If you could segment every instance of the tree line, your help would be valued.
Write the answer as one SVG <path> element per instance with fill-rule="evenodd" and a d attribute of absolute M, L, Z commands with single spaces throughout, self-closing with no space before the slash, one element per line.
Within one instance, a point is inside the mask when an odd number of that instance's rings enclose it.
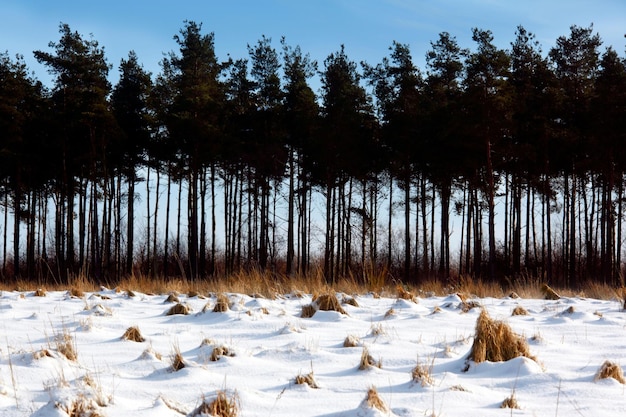
<path fill-rule="evenodd" d="M 202 278 L 255 269 L 289 275 L 321 271 L 329 283 L 342 276 L 366 281 L 368 274 L 384 272 L 404 282 L 473 277 L 503 282 L 520 277 L 539 277 L 557 285 L 576 286 L 590 280 L 612 284 L 622 283 L 622 233 L 625 171 L 626 63 L 610 46 L 601 52 L 602 40 L 590 27 L 573 26 L 545 54 L 532 33 L 519 26 L 509 49 L 497 48 L 490 30 L 472 29 L 473 49 L 464 49 L 447 31 L 431 42 L 423 70 L 415 65 L 408 45 L 393 41 L 388 56 L 375 65 L 351 61 L 342 45 L 320 64 L 282 38 L 278 50 L 266 36 L 248 47 L 248 58 L 219 60 L 215 52 L 213 33 L 203 33 L 201 24 L 188 20 L 174 37 L 179 49 L 166 54 L 156 76 L 145 70 L 133 50 L 119 64 L 119 81 L 113 86 L 109 80 L 110 65 L 100 44 L 60 24 L 60 40 L 33 54 L 54 77 L 54 86 L 45 86 L 30 74 L 21 56 L 0 55 L 0 194 L 3 211 L 2 278 L 63 282 L 80 273 L 97 282 L 112 282 L 132 274 Z M 322 85 L 316 95 L 309 83 L 317 75 Z"/>

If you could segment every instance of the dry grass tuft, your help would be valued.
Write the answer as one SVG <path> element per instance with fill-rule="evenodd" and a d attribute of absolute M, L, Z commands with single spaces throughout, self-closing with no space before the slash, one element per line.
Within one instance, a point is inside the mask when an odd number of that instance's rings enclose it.
<path fill-rule="evenodd" d="M 559 294 L 554 291 L 551 287 L 544 283 L 541 287 L 541 290 L 544 296 L 544 299 L 549 300 L 558 300 L 561 298 Z"/>
<path fill-rule="evenodd" d="M 524 307 L 517 305 L 512 312 L 512 316 L 524 315 L 528 315 L 529 314 L 527 310 Z"/>
<path fill-rule="evenodd" d="M 299 385 L 304 384 L 305 384 L 314 389 L 318 389 L 319 387 L 315 381 L 313 372 L 309 372 L 311 373 L 305 375 L 299 374 L 295 379 L 295 384 Z"/>
<path fill-rule="evenodd" d="M 439 306 L 435 306 L 431 313 L 432 314 L 437 314 L 442 312 L 442 310 Z"/>
<path fill-rule="evenodd" d="M 64 329 L 62 333 L 55 335 L 55 342 L 56 350 L 63 355 L 70 361 L 76 361 L 78 356 L 76 348 L 75 341 L 72 337 L 67 329 Z"/>
<path fill-rule="evenodd" d="M 389 409 L 382 399 L 380 397 L 377 391 L 376 387 L 372 386 L 368 390 L 366 398 L 366 403 L 368 407 L 377 409 L 383 413 L 387 413 Z"/>
<path fill-rule="evenodd" d="M 226 346 L 222 345 L 218 346 L 215 346 L 209 359 L 214 362 L 219 360 L 221 357 L 225 356 L 230 357 L 234 357 L 235 353 Z"/>
<path fill-rule="evenodd" d="M 350 305 L 354 307 L 359 307 L 359 305 L 356 299 L 352 297 L 343 297 L 342 302 L 342 304 L 345 304 Z"/>
<path fill-rule="evenodd" d="M 41 349 L 39 350 L 34 352 L 33 354 L 33 358 L 36 360 L 43 359 L 41 358 L 48 357 L 52 357 L 52 355 L 48 349 Z"/>
<path fill-rule="evenodd" d="M 229 398 L 224 391 L 218 391 L 217 396 L 213 401 L 209 402 L 204 398 L 201 405 L 189 414 L 190 417 L 202 416 L 223 417 L 237 417 L 239 413 L 239 399 L 236 392 Z"/>
<path fill-rule="evenodd" d="M 38 288 L 34 293 L 33 295 L 36 297 L 45 297 L 47 294 L 46 290 L 42 288 Z"/>
<path fill-rule="evenodd" d="M 514 299 L 518 299 L 521 297 L 514 291 L 512 292 L 507 296 L 510 298 Z"/>
<path fill-rule="evenodd" d="M 570 315 L 574 313 L 575 311 L 575 310 L 574 306 L 570 306 L 561 313 L 561 314 L 565 314 Z"/>
<path fill-rule="evenodd" d="M 529 347 L 525 339 L 513 332 L 510 326 L 502 321 L 491 319 L 484 309 L 477 320 L 475 335 L 473 344 L 468 359 L 472 360 L 477 363 L 488 361 L 495 362 L 506 361 L 520 356 L 524 356 L 533 360 L 536 359 L 529 353 Z"/>
<path fill-rule="evenodd" d="M 462 300 L 458 307 L 459 308 L 460 308 L 463 313 L 466 313 L 472 310 L 472 309 L 481 307 L 481 304 L 477 301 L 464 299 L 466 300 Z"/>
<path fill-rule="evenodd" d="M 174 293 L 170 293 L 164 302 L 165 303 L 180 303 L 179 297 Z"/>
<path fill-rule="evenodd" d="M 74 399 L 68 403 L 58 403 L 54 406 L 62 411 L 68 415 L 68 417 L 103 417 L 103 414 L 98 413 L 98 408 L 94 400 L 88 398 L 81 394 L 81 395 Z"/>
<path fill-rule="evenodd" d="M 167 316 L 174 315 L 187 315 L 191 312 L 191 308 L 185 304 L 179 304 L 181 303 L 177 304 L 176 304 L 169 309 L 166 313 Z"/>
<path fill-rule="evenodd" d="M 423 387 L 428 386 L 433 384 L 434 380 L 431 374 L 432 366 L 428 366 L 419 362 L 411 371 L 411 376 L 414 383 L 420 383 Z"/>
<path fill-rule="evenodd" d="M 177 372 L 186 367 L 183 356 L 182 355 L 178 346 L 174 346 L 174 351 L 171 356 L 171 368 L 173 372 Z"/>
<path fill-rule="evenodd" d="M 77 298 L 83 298 L 85 295 L 84 291 L 81 289 L 77 287 L 72 287 L 68 292 L 70 296 L 70 297 Z"/>
<path fill-rule="evenodd" d="M 337 298 L 334 294 L 326 293 L 328 294 L 323 294 L 316 298 L 314 302 L 317 306 L 319 310 L 326 311 L 336 311 L 342 314 L 347 314 L 339 302 Z"/>
<path fill-rule="evenodd" d="M 343 343 L 343 347 L 355 347 L 359 346 L 361 342 L 359 338 L 356 336 L 352 335 L 348 335 L 345 339 Z"/>
<path fill-rule="evenodd" d="M 626 381 L 621 367 L 617 364 L 613 362 L 606 360 L 602 365 L 596 374 L 594 381 L 600 380 L 601 379 L 612 378 L 622 384 L 626 384 Z"/>
<path fill-rule="evenodd" d="M 396 311 L 392 308 L 391 308 L 385 313 L 384 317 L 387 318 L 391 317 L 392 316 L 396 315 Z"/>
<path fill-rule="evenodd" d="M 137 326 L 133 326 L 128 328 L 125 332 L 122 337 L 123 340 L 127 340 L 140 343 L 145 341 L 146 340 L 142 335 L 139 328 Z"/>
<path fill-rule="evenodd" d="M 382 362 L 380 359 L 378 362 L 370 355 L 368 350 L 367 347 L 364 347 L 362 353 L 361 358 L 359 364 L 359 370 L 366 370 L 372 367 L 375 367 L 382 368 Z"/>
<path fill-rule="evenodd" d="M 213 309 L 213 312 L 225 312 L 229 311 L 230 307 L 229 308 L 230 302 L 230 301 L 228 297 L 225 293 L 218 293 L 216 303 Z"/>
<path fill-rule="evenodd" d="M 397 285 L 396 288 L 397 298 L 412 301 L 417 303 L 417 299 L 414 295 L 414 294 L 405 289 L 402 285 Z"/>
<path fill-rule="evenodd" d="M 301 318 L 310 318 L 314 316 L 317 311 L 316 306 L 313 304 L 302 305 Z"/>
<path fill-rule="evenodd" d="M 500 408 L 519 409 L 520 409 L 520 407 L 514 394 L 510 395 L 512 396 L 506 398 L 502 403 L 500 407 Z"/>

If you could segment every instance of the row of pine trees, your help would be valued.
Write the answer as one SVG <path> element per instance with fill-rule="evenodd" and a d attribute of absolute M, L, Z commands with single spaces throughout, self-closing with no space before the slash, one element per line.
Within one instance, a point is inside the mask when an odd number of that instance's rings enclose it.
<path fill-rule="evenodd" d="M 33 54 L 53 75 L 54 85 L 45 86 L 31 75 L 22 58 L 0 53 L 0 200 L 3 210 L 1 268 L 3 278 L 63 282 L 80 273 L 97 282 L 111 282 L 132 274 L 201 278 L 254 269 L 289 275 L 321 271 L 329 282 L 344 276 L 360 279 L 381 271 L 406 282 L 467 276 L 499 281 L 521 277 L 539 277 L 557 285 L 577 286 L 589 280 L 613 284 L 621 282 L 625 169 L 626 63 L 611 47 L 605 48 L 592 27 L 574 27 L 544 54 L 533 34 L 519 26 L 508 50 L 497 48 L 490 30 L 472 29 L 474 49 L 464 49 L 445 31 L 431 44 L 422 70 L 415 65 L 408 45 L 393 42 L 388 56 L 376 65 L 351 62 L 343 46 L 320 63 L 282 39 L 278 50 L 266 36 L 248 47 L 248 58 L 220 61 L 215 53 L 213 33 L 203 33 L 202 25 L 188 20 L 174 37 L 179 49 L 164 56 L 157 76 L 145 71 L 134 51 L 119 64 L 119 81 L 112 86 L 104 48 L 61 23 L 59 40 Z M 321 86 L 316 94 L 309 83 L 317 76 Z"/>

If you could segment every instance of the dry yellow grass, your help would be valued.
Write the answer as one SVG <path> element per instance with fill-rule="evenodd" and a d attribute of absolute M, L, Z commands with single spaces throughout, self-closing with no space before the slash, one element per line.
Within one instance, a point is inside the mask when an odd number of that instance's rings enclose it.
<path fill-rule="evenodd" d="M 621 367 L 617 364 L 613 362 L 606 360 L 602 365 L 596 374 L 594 381 L 600 380 L 601 379 L 612 378 L 622 384 L 626 384 L 626 381 Z"/>
<path fill-rule="evenodd" d="M 377 409 L 386 414 L 389 410 L 387 406 L 378 393 L 376 387 L 372 386 L 368 390 L 366 398 L 366 403 L 368 407 Z"/>
<path fill-rule="evenodd" d="M 514 394 L 510 395 L 512 396 L 506 398 L 502 403 L 500 407 L 501 408 L 516 409 L 520 409 L 520 407 Z"/>
<path fill-rule="evenodd" d="M 181 303 L 177 304 L 176 304 L 169 309 L 166 313 L 166 315 L 187 315 L 189 314 L 191 310 L 189 306 L 185 304 L 179 304 Z"/>
<path fill-rule="evenodd" d="M 302 306 L 301 316 L 299 317 L 304 318 L 309 318 L 313 317 L 317 310 L 314 304 L 307 304 Z"/>
<path fill-rule="evenodd" d="M 170 293 L 164 302 L 165 303 L 180 303 L 179 297 L 175 294 L 177 293 Z"/>
<path fill-rule="evenodd" d="M 507 361 L 516 357 L 523 356 L 535 360 L 535 359 L 530 353 L 528 344 L 525 339 L 514 333 L 510 326 L 504 322 L 492 319 L 484 309 L 477 320 L 474 341 L 468 359 L 472 360 L 477 363 L 488 361 L 494 362 Z"/>
<path fill-rule="evenodd" d="M 543 284 L 541 288 L 541 290 L 546 300 L 558 300 L 561 298 L 559 294 L 549 286 L 547 284 Z"/>
<path fill-rule="evenodd" d="M 305 375 L 300 374 L 296 376 L 295 380 L 295 384 L 300 385 L 305 384 L 312 388 L 317 389 L 319 388 L 315 380 L 313 372 L 311 372 Z"/>
<path fill-rule="evenodd" d="M 413 293 L 407 290 L 401 285 L 397 285 L 396 288 L 396 292 L 397 298 L 412 301 L 417 303 L 417 299 Z"/>
<path fill-rule="evenodd" d="M 523 307 L 518 305 L 518 306 L 515 307 L 512 312 L 512 316 L 524 315 L 528 315 L 529 314 L 527 310 Z"/>
<path fill-rule="evenodd" d="M 56 407 L 61 410 L 70 417 L 103 417 L 103 414 L 99 413 L 97 405 L 94 400 L 87 398 L 82 394 L 68 402 L 61 403 L 57 403 Z"/>
<path fill-rule="evenodd" d="M 359 370 L 366 370 L 372 367 L 375 367 L 382 368 L 382 362 L 380 359 L 378 362 L 370 355 L 368 350 L 367 347 L 364 347 L 362 353 L 359 364 Z"/>
<path fill-rule="evenodd" d="M 412 369 L 411 374 L 412 380 L 413 382 L 421 384 L 423 387 L 428 386 L 433 384 L 434 380 L 431 374 L 432 365 L 431 367 L 421 363 L 417 363 L 415 367 Z"/>
<path fill-rule="evenodd" d="M 344 340 L 343 345 L 343 347 L 355 347 L 359 346 L 361 342 L 359 338 L 356 336 L 352 335 L 348 335 Z"/>
<path fill-rule="evenodd" d="M 319 310 L 326 311 L 334 311 L 338 312 L 342 314 L 347 314 L 340 304 L 338 299 L 337 299 L 336 295 L 329 293 L 323 294 L 316 298 L 314 302 L 317 306 Z"/>
<path fill-rule="evenodd" d="M 224 391 L 218 391 L 215 399 L 209 402 L 204 398 L 201 405 L 188 415 L 192 417 L 201 416 L 224 417 L 237 417 L 239 414 L 239 399 L 236 392 L 229 398 Z"/>
<path fill-rule="evenodd" d="M 213 350 L 209 359 L 214 362 L 219 360 L 221 357 L 225 356 L 230 357 L 234 357 L 235 353 L 226 346 L 224 345 L 220 345 L 218 346 L 214 346 Z"/>
<path fill-rule="evenodd" d="M 64 329 L 62 333 L 57 334 L 55 337 L 55 344 L 56 350 L 64 356 L 71 361 L 76 361 L 78 357 L 75 341 L 67 329 Z"/>
<path fill-rule="evenodd" d="M 36 297 L 45 297 L 47 294 L 46 290 L 42 288 L 38 288 L 34 293 L 33 295 Z"/>
<path fill-rule="evenodd" d="M 133 326 L 128 328 L 125 332 L 122 337 L 123 340 L 127 340 L 135 342 L 140 342 L 140 343 L 145 341 L 145 339 L 142 335 L 139 328 L 137 326 Z"/>
<path fill-rule="evenodd" d="M 219 293 L 217 296 L 216 303 L 213 309 L 213 312 L 225 312 L 229 311 L 230 307 L 229 308 L 230 302 L 230 301 L 228 297 L 225 293 Z"/>
<path fill-rule="evenodd" d="M 176 345 L 175 344 L 171 358 L 171 368 L 173 372 L 177 372 L 186 367 L 186 365 L 183 357 L 180 351 L 180 348 Z"/>

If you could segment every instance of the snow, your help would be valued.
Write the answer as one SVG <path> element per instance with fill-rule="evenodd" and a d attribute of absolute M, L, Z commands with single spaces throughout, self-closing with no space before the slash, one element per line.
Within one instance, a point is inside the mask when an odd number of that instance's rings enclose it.
<path fill-rule="evenodd" d="M 613 379 L 595 380 L 596 373 L 606 359 L 621 365 L 626 363 L 626 315 L 619 301 L 570 298 L 553 301 L 534 299 L 491 298 L 475 299 L 495 319 L 506 321 L 516 333 L 526 338 L 537 361 L 521 357 L 498 363 L 473 363 L 466 360 L 472 344 L 479 307 L 463 313 L 458 295 L 422 297 L 414 301 L 369 295 L 354 296 L 359 306 L 343 305 L 347 315 L 332 311 L 318 311 L 311 319 L 300 318 L 302 307 L 312 302 L 310 295 L 290 294 L 275 299 L 255 298 L 241 294 L 229 294 L 230 310 L 222 313 L 211 311 L 217 296 L 201 297 L 179 296 L 180 302 L 192 307 L 189 315 L 165 315 L 173 304 L 165 302 L 167 295 L 129 294 L 106 289 L 77 298 L 61 291 L 50 292 L 44 297 L 35 297 L 33 292 L 3 292 L 0 297 L 0 415 L 5 416 L 69 416 L 73 407 L 83 407 L 85 416 L 188 416 L 222 392 L 239 408 L 239 416 L 307 416 L 332 417 L 399 416 L 622 416 L 626 411 L 626 387 Z M 413 381 L 411 373 L 418 363 L 430 372 L 432 384 Z M 375 387 L 386 409 L 381 410 L 369 406 L 366 400 L 368 389 Z M 359 363 L 364 347 L 380 366 L 359 371 Z M 146 341 L 136 342 L 121 339 L 125 330 L 136 325 Z M 67 360 L 58 345 L 68 339 L 78 355 L 75 361 Z M 295 384 L 296 376 L 312 373 L 318 388 Z M 501 410 L 503 400 L 513 395 L 521 408 Z M 186 367 L 172 371 L 172 356 L 179 351 Z M 224 347 L 227 352 L 216 361 L 210 359 L 216 347 Z M 528 310 L 528 316 L 510 316 L 518 304 Z M 342 346 L 348 335 L 359 341 L 356 347 Z"/>

